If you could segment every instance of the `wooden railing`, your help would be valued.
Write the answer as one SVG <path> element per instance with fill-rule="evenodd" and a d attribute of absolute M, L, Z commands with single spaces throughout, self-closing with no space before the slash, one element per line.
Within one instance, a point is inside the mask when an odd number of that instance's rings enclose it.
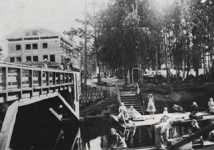
<path fill-rule="evenodd" d="M 105 95 L 105 91 L 102 90 L 95 87 L 91 87 L 87 86 L 87 87 L 82 88 L 82 93 L 80 97 L 80 102 L 82 105 L 96 102 L 100 100 L 104 99 Z"/>
<path fill-rule="evenodd" d="M 75 72 L 70 71 L 40 68 L 23 65 L 19 65 L 7 63 L 4 63 L 0 62 L 0 103 L 12 101 L 21 99 L 25 98 L 29 98 L 35 96 L 43 95 L 45 94 L 57 92 L 61 90 L 70 90 L 68 91 L 74 90 L 74 76 Z"/>

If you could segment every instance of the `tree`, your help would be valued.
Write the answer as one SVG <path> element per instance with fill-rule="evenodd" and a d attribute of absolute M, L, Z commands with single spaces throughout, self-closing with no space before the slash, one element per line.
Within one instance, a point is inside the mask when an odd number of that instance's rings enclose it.
<path fill-rule="evenodd" d="M 140 64 L 140 66 L 144 69 L 152 68 L 158 70 L 164 63 L 168 74 L 169 72 L 169 68 L 175 68 L 179 77 L 181 70 L 183 73 L 183 77 L 188 76 L 190 69 L 194 68 L 198 77 L 198 70 L 201 66 L 205 66 L 205 59 L 202 61 L 201 57 L 208 53 L 212 56 L 214 34 L 213 30 L 214 20 L 214 9 L 212 0 L 207 0 L 201 3 L 201 0 L 182 0 L 170 1 L 170 2 L 166 11 L 166 7 L 160 8 L 154 4 L 155 0 L 134 1 L 132 0 L 113 0 L 107 9 L 100 11 L 99 15 L 87 22 L 89 23 L 90 29 L 87 33 L 88 38 L 91 39 L 90 46 L 91 54 L 96 55 L 97 63 L 99 67 L 100 62 L 115 70 L 122 70 L 123 76 L 126 77 L 127 71 Z M 71 29 L 70 33 L 77 35 L 81 40 L 85 31 L 80 28 L 78 29 Z M 82 49 L 81 44 L 77 48 Z"/>
<path fill-rule="evenodd" d="M 71 41 L 73 41 L 73 48 L 77 50 L 81 53 L 80 67 L 81 73 L 81 84 L 82 82 L 82 75 L 84 76 L 84 83 L 86 86 L 88 74 L 87 66 L 88 60 L 87 62 L 87 57 L 88 53 L 90 53 L 92 48 L 93 30 L 90 23 L 88 19 L 84 20 L 86 21 L 78 20 L 76 20 L 77 22 L 81 24 L 82 27 L 79 27 L 75 28 L 71 27 L 70 30 L 64 32 L 64 34 L 68 35 Z M 84 70 L 83 75 L 82 72 L 82 66 L 84 66 Z M 86 26 L 90 26 L 90 28 L 88 27 Z M 88 28 L 85 28 L 86 27 Z"/>

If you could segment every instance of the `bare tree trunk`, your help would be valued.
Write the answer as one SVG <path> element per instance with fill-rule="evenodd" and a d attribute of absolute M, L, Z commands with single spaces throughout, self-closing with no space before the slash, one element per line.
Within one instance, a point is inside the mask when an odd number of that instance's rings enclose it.
<path fill-rule="evenodd" d="M 123 71 L 125 83 L 126 86 L 127 84 L 127 71 L 126 66 Z"/>
<path fill-rule="evenodd" d="M 199 72 L 198 68 L 194 68 L 194 69 L 196 73 L 196 78 L 197 80 L 199 76 Z"/>
<path fill-rule="evenodd" d="M 184 81 L 185 77 L 185 70 L 186 72 L 185 68 L 186 64 L 185 66 L 185 60 L 183 59 L 182 65 L 182 69 L 183 73 L 182 78 Z"/>

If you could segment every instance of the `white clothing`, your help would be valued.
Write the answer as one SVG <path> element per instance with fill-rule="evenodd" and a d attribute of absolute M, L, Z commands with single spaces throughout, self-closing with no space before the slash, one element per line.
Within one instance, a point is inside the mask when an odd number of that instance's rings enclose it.
<path fill-rule="evenodd" d="M 208 102 L 209 112 L 214 113 L 214 101 L 210 101 Z"/>
<path fill-rule="evenodd" d="M 153 98 L 149 98 L 149 99 L 146 111 L 149 113 L 155 113 L 156 112 L 156 108 L 154 103 L 154 99 Z"/>

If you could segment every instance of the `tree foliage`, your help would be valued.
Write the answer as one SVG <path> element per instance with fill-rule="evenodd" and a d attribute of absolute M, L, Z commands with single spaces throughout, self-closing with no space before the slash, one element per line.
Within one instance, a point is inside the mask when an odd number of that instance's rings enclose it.
<path fill-rule="evenodd" d="M 198 69 L 202 67 L 201 64 L 206 65 L 205 58 L 205 53 L 209 53 L 211 58 L 212 57 L 214 34 L 214 0 L 173 0 L 161 7 L 157 4 L 158 0 L 145 0 L 141 1 L 135 0 L 112 0 L 107 9 L 100 11 L 98 16 L 95 20 L 97 35 L 95 43 L 93 46 L 98 50 L 100 60 L 106 65 L 114 69 L 123 69 L 125 72 L 140 63 L 144 70 L 149 68 L 156 69 L 165 66 L 165 69 L 173 68 L 176 69 L 178 74 L 182 70 L 183 72 L 187 71 L 187 76 L 192 67 L 198 74 Z"/>

